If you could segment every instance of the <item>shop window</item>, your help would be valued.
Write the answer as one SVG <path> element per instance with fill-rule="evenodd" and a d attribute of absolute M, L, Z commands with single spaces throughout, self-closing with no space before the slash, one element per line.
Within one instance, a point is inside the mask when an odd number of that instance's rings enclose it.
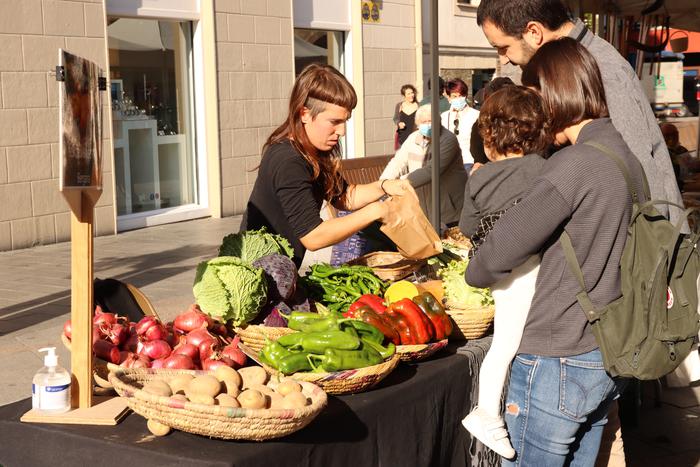
<path fill-rule="evenodd" d="M 330 65 L 338 69 L 342 74 L 344 71 L 343 61 L 344 39 L 344 33 L 340 31 L 331 31 L 325 30 L 294 28 L 294 44 L 295 72 L 297 76 L 303 69 L 303 68 L 311 63 L 321 63 Z"/>
<path fill-rule="evenodd" d="M 109 18 L 108 33 L 113 129 L 115 188 L 117 203 L 117 214 L 121 216 L 170 208 L 196 203 L 196 166 L 195 161 L 192 88 L 192 24 L 187 21 L 164 21 L 152 19 Z"/>

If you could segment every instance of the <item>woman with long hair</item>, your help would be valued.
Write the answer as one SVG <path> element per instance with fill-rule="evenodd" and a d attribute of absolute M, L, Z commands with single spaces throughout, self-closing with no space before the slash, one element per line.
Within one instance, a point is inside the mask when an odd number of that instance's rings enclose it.
<path fill-rule="evenodd" d="M 623 173 L 610 153 L 614 153 L 630 174 L 630 181 L 637 193 L 643 193 L 644 172 L 640 164 L 610 120 L 600 72 L 594 58 L 584 47 L 570 37 L 543 44 L 523 70 L 522 84 L 539 91 L 552 137 L 561 148 L 548 159 L 543 170 L 523 199 L 500 218 L 468 266 L 466 278 L 471 286 L 488 287 L 502 279 L 534 254 L 542 255 L 538 279 L 518 351 L 512 365 L 504 418 L 516 455 L 513 462 L 504 461 L 503 465 L 533 466 L 594 465 L 610 405 L 626 382 L 606 374 L 598 344 L 576 296 L 582 291 L 578 279 L 569 267 L 560 238 L 566 232 L 582 270 L 586 291 L 597 310 L 621 297 L 620 261 L 632 210 L 632 200 Z"/>
<path fill-rule="evenodd" d="M 401 87 L 401 93 L 404 98 L 402 101 L 396 104 L 393 120 L 396 126 L 397 142 L 395 149 L 398 149 L 406 140 L 410 134 L 414 132 L 417 126 L 415 122 L 416 112 L 418 108 L 417 91 L 413 85 L 406 84 Z"/>
<path fill-rule="evenodd" d="M 340 172 L 340 153 L 339 138 L 345 134 L 346 124 L 357 102 L 355 91 L 345 77 L 332 67 L 318 64 L 311 64 L 304 69 L 298 77 L 291 92 L 288 115 L 284 122 L 272 133 L 263 146 L 263 154 L 257 178 L 248 202 L 240 230 L 264 228 L 288 238 L 294 250 L 294 261 L 299 266 L 307 249 L 312 251 L 338 243 L 376 221 L 385 220 L 390 215 L 384 203 L 377 202 L 383 195 L 400 196 L 414 192 L 409 183 L 403 180 L 385 180 L 363 185 L 349 185 Z M 324 200 L 341 210 L 355 211 L 346 216 L 323 221 L 319 214 Z"/>

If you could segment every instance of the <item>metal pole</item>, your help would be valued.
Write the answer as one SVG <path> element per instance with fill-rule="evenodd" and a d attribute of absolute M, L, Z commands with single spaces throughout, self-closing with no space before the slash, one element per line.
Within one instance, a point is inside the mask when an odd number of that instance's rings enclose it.
<path fill-rule="evenodd" d="M 432 164 L 432 173 L 431 188 L 432 194 L 431 217 L 431 221 L 435 229 L 439 234 L 441 221 L 440 216 L 440 194 L 439 189 L 440 167 L 440 136 L 441 126 L 440 122 L 439 99 L 441 92 L 439 84 L 438 29 L 438 0 L 431 0 L 430 5 L 431 45 L 431 84 L 432 136 L 431 140 Z"/>

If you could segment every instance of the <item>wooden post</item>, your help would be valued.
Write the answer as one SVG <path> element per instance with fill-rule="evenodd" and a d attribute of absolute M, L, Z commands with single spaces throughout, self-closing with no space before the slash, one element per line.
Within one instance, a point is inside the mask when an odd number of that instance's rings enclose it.
<path fill-rule="evenodd" d="M 93 377 L 92 372 L 93 365 L 92 352 L 93 281 L 93 238 L 94 206 L 102 191 L 93 187 L 84 189 L 66 190 L 63 193 L 71 209 L 71 317 L 72 329 L 71 352 L 71 371 L 72 375 L 71 394 L 71 404 L 73 408 L 88 408 L 92 406 Z"/>

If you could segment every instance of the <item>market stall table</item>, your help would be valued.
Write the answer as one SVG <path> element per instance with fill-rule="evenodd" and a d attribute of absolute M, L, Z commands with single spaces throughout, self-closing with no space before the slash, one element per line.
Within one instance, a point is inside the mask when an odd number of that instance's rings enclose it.
<path fill-rule="evenodd" d="M 32 405 L 29 399 L 0 407 L 0 464 L 9 466 L 50 464 L 58 466 L 98 464 L 104 466 L 142 465 L 155 466 L 314 466 L 400 465 L 405 466 L 481 466 L 496 465 L 496 457 L 480 445 L 472 442 L 460 422 L 471 407 L 478 368 L 492 339 L 486 338 L 470 342 L 460 349 L 453 344 L 430 360 L 410 365 L 402 364 L 373 390 L 355 395 L 329 397 L 328 407 L 306 428 L 283 439 L 264 442 L 237 442 L 212 439 L 177 431 L 163 438 L 156 438 L 147 431 L 145 420 L 134 413 L 116 427 L 30 424 L 19 422 L 19 417 Z"/>

